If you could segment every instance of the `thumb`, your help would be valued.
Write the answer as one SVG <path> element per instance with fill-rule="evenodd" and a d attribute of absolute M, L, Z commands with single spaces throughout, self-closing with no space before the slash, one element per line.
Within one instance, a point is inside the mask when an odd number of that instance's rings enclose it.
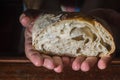
<path fill-rule="evenodd" d="M 20 16 L 19 20 L 21 24 L 25 27 L 29 27 L 31 23 L 33 23 L 40 13 L 38 10 L 29 9 L 31 10 L 27 10 L 23 12 Z"/>

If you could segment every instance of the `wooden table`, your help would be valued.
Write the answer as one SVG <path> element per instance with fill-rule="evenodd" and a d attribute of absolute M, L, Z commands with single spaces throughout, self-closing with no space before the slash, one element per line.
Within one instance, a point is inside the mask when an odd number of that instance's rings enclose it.
<path fill-rule="evenodd" d="M 54 71 L 48 70 L 42 67 L 35 67 L 29 60 L 24 57 L 6 57 L 8 58 L 3 57 L 5 58 L 0 58 L 0 80 L 120 80 L 120 59 L 114 59 L 108 68 L 104 70 L 100 70 L 96 68 L 91 70 L 91 71 L 88 72 L 74 71 L 70 68 L 66 67 L 62 73 L 55 73 Z"/>

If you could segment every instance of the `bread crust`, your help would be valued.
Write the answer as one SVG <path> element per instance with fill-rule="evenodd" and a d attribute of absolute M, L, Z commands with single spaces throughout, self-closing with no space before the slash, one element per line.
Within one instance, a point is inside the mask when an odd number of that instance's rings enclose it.
<path fill-rule="evenodd" d="M 48 54 L 48 55 L 70 56 L 70 57 L 77 57 L 78 56 L 84 55 L 84 56 L 99 56 L 100 57 L 111 55 L 112 53 L 114 53 L 116 47 L 115 47 L 114 37 L 113 37 L 112 33 L 108 27 L 109 27 L 109 25 L 107 25 L 107 23 L 105 21 L 101 20 L 101 19 L 91 16 L 84 15 L 80 13 L 67 13 L 67 12 L 65 12 L 63 13 L 63 12 L 56 13 L 54 14 L 54 13 L 49 13 L 49 12 L 40 14 L 37 20 L 35 21 L 35 24 L 34 23 L 33 30 L 32 30 L 32 44 L 35 49 L 35 50 L 39 51 L 40 53 L 43 53 L 43 54 Z M 77 24 L 79 24 L 80 22 L 83 22 L 84 23 L 84 25 L 87 24 L 87 26 L 89 25 L 90 27 L 87 27 L 87 28 L 85 27 L 85 29 L 83 28 L 84 31 L 86 31 L 87 30 L 89 32 L 88 35 L 93 37 L 92 38 L 94 38 L 94 34 L 97 35 L 96 37 L 99 37 L 100 38 L 100 41 L 96 42 L 96 44 L 93 42 L 94 44 L 91 44 L 91 46 L 90 47 L 94 45 L 96 45 L 97 46 L 98 43 L 102 44 L 100 46 L 102 46 L 102 48 L 104 48 L 105 50 L 103 50 L 103 53 L 102 50 L 99 50 L 98 53 L 97 52 L 94 54 L 96 48 L 95 48 L 95 46 L 94 46 L 94 48 L 90 48 L 88 49 L 87 48 L 84 50 L 82 49 L 80 53 L 77 53 L 77 50 L 79 52 L 79 48 L 78 48 L 80 45 L 78 47 L 76 47 L 78 43 L 79 44 L 80 42 L 77 41 L 77 39 L 79 39 L 80 38 L 81 39 L 80 35 L 79 38 L 78 37 L 75 37 L 75 38 L 70 38 L 70 39 L 75 39 L 76 41 L 74 41 L 74 44 L 76 44 L 76 46 L 73 45 L 73 41 L 72 40 L 69 40 L 69 42 L 71 42 L 71 45 L 69 45 L 64 47 L 64 46 L 62 46 L 63 47 L 63 49 L 61 49 L 61 51 L 60 50 L 57 50 L 57 48 L 52 46 L 53 48 L 50 47 L 48 45 L 51 46 L 51 45 L 49 45 L 49 43 L 47 41 L 43 44 L 38 43 L 44 38 L 39 37 L 42 36 L 42 37 L 45 36 L 44 34 L 47 34 L 50 29 L 52 30 L 52 29 L 57 29 L 58 26 L 61 26 L 61 24 L 66 24 L 73 21 L 73 23 L 79 22 Z M 63 50 L 63 49 L 66 49 L 65 47 L 68 47 L 68 49 L 72 49 L 72 48 L 69 48 L 68 46 L 73 46 L 76 47 L 75 49 L 76 49 L 76 52 L 75 51 L 71 51 L 71 52 L 74 52 L 72 54 L 71 53 L 69 53 L 69 51 L 67 52 L 67 50 Z M 68 41 L 66 41 L 65 39 L 62 38 L 63 41 L 63 44 L 62 45 L 67 45 L 66 43 L 64 43 L 65 41 L 68 42 Z M 43 49 L 43 48 L 41 48 L 42 46 L 46 46 L 46 48 Z M 89 49 L 91 50 L 91 53 L 88 53 L 89 52 Z M 59 46 L 61 48 L 60 46 L 61 44 L 58 44 L 57 46 Z M 46 36 L 45 39 L 43 41 L 45 41 L 47 38 Z M 78 30 L 78 33 L 82 34 Z M 60 40 L 60 42 L 57 43 L 61 43 L 62 41 Z M 103 35 L 106 39 L 103 38 Z M 110 43 L 106 42 L 109 41 Z M 55 33 L 55 31 L 52 32 Z M 97 34 L 99 33 L 99 36 Z M 97 48 L 97 51 L 99 48 Z M 67 28 L 68 30 L 69 28 Z M 91 30 L 91 32 L 89 30 Z M 96 32 L 94 32 L 95 30 Z M 51 36 L 49 35 L 49 37 Z M 84 47 L 84 45 L 82 47 Z M 80 47 L 80 49 L 82 48 Z M 56 49 L 55 51 L 54 49 Z M 62 50 L 64 51 L 62 52 Z M 83 52 L 85 52 L 84 54 Z M 98 26 L 98 27 L 95 27 Z M 88 28 L 91 28 L 91 29 Z M 59 31 L 59 30 L 56 30 Z M 87 39 L 84 39 L 87 40 Z M 91 40 L 91 39 L 88 39 Z M 50 41 L 50 40 L 47 40 Z M 53 44 L 56 45 L 56 44 Z M 78 28 L 76 30 L 78 29 Z M 87 51 L 88 50 L 88 52 Z"/>

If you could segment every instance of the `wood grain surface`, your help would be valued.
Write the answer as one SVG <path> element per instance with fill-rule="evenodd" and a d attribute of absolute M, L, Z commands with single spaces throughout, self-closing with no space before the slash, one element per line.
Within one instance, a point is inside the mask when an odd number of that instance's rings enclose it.
<path fill-rule="evenodd" d="M 112 62 L 107 69 L 103 70 L 100 70 L 95 67 L 91 71 L 87 72 L 78 71 L 74 71 L 69 67 L 65 67 L 63 72 L 61 73 L 55 73 L 54 71 L 45 69 L 46 68 L 40 67 L 35 67 L 28 59 L 24 58 L 18 58 L 20 57 L 16 58 L 18 57 L 14 58 L 0 58 L 0 80 L 120 80 L 120 59 L 116 59 L 112 61 Z"/>

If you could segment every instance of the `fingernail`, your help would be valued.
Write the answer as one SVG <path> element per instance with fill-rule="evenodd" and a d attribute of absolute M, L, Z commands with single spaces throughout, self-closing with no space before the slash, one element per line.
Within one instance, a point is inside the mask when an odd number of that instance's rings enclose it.
<path fill-rule="evenodd" d="M 20 21 L 27 15 L 23 14 L 22 14 L 19 19 L 20 19 Z"/>
<path fill-rule="evenodd" d="M 54 67 L 54 66 L 51 61 L 50 61 L 46 59 L 45 58 L 44 65 L 45 66 L 49 69 L 53 69 Z"/>
<path fill-rule="evenodd" d="M 39 61 L 34 59 L 34 62 L 33 62 L 35 66 L 39 67 L 43 65 L 39 62 Z"/>
<path fill-rule="evenodd" d="M 38 61 L 37 60 L 34 64 L 37 66 L 40 66 Z"/>
<path fill-rule="evenodd" d="M 106 65 L 104 61 L 102 60 L 101 59 L 98 63 L 98 68 L 101 69 L 101 70 L 106 68 Z"/>
<path fill-rule="evenodd" d="M 87 72 L 85 71 L 89 71 L 89 68 L 87 67 L 84 67 L 80 70 Z"/>
<path fill-rule="evenodd" d="M 55 72 L 60 73 L 62 72 L 62 69 L 60 65 L 59 67 L 55 68 L 54 69 Z"/>
<path fill-rule="evenodd" d="M 75 71 L 79 70 L 79 67 L 78 66 L 74 66 L 74 70 L 77 70 Z"/>
<path fill-rule="evenodd" d="M 107 67 L 105 66 L 107 65 L 103 64 L 98 67 L 101 69 L 105 69 Z"/>
<path fill-rule="evenodd" d="M 87 63 L 83 63 L 81 67 L 81 70 L 85 72 L 89 71 L 89 69 L 90 69 L 88 64 Z"/>
<path fill-rule="evenodd" d="M 47 65 L 47 68 L 52 69 L 53 69 L 52 65 Z"/>

